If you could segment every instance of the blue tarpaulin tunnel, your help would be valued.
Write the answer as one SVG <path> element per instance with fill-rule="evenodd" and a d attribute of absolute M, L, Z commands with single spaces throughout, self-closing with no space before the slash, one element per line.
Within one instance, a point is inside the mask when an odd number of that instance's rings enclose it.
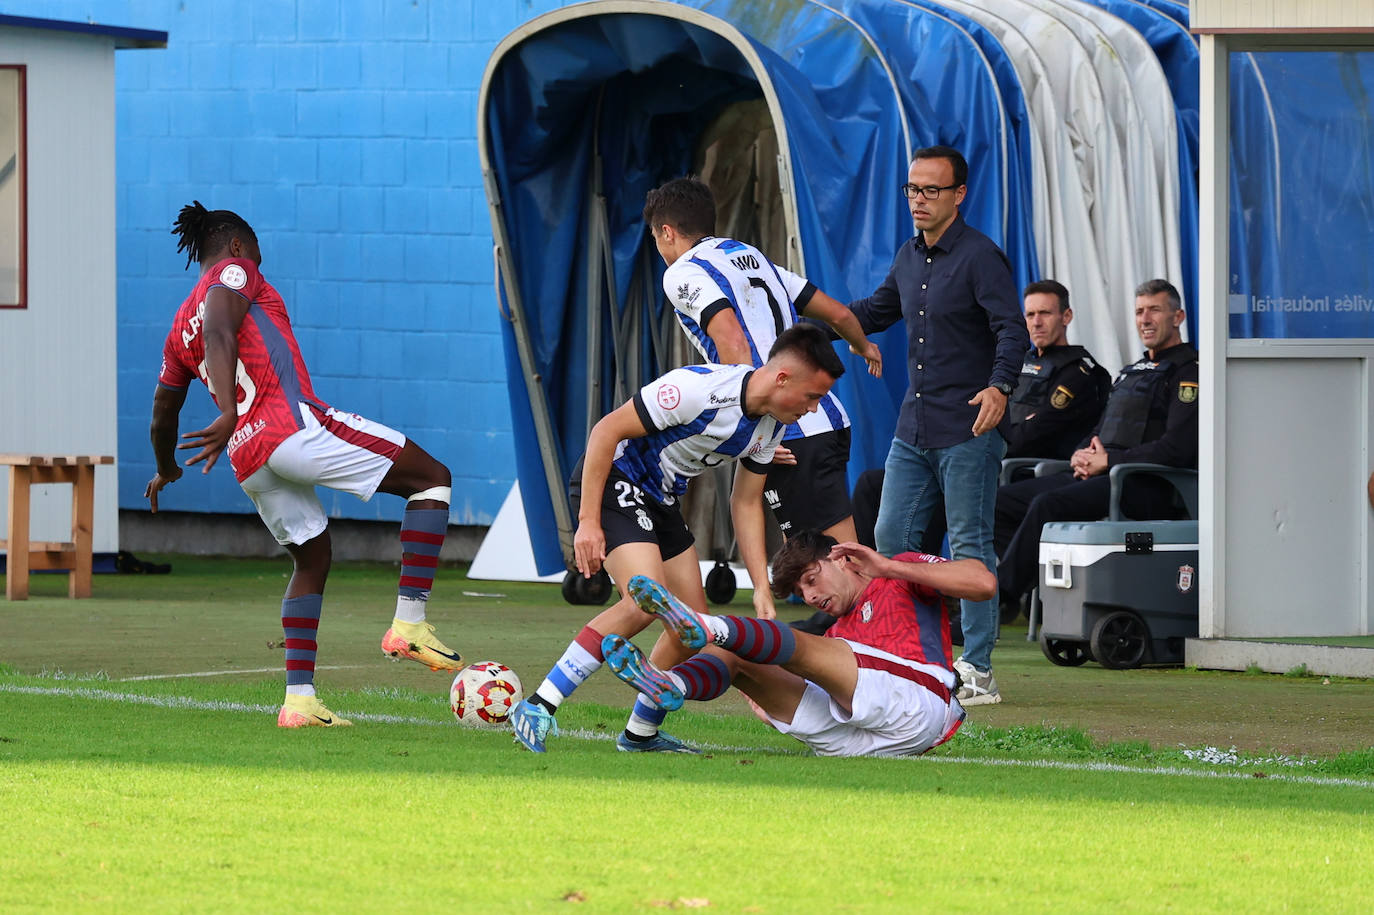
<path fill-rule="evenodd" d="M 535 19 L 506 37 L 490 59 L 479 97 L 479 148 L 492 220 L 505 351 L 512 370 L 510 390 L 517 469 L 537 569 L 547 575 L 565 567 L 574 527 L 566 496 L 566 477 L 582 451 L 589 423 L 615 406 L 627 391 L 673 366 L 666 359 L 669 322 L 661 312 L 661 265 L 640 215 L 645 192 L 665 180 L 690 172 L 701 135 L 728 107 L 751 101 L 765 110 L 776 138 L 777 198 L 783 250 L 767 253 L 838 297 L 867 293 L 886 272 L 894 239 L 909 233 L 909 217 L 895 188 L 911 149 L 890 74 L 853 33 L 836 33 L 818 16 L 773 25 L 788 47 L 809 49 L 813 65 L 838 74 L 819 81 L 723 18 L 683 5 L 655 2 L 604 2 L 569 7 Z M 900 371 L 880 383 L 861 378 L 855 360 L 840 390 L 856 426 L 854 462 L 859 468 L 881 463 L 905 381 Z M 890 357 L 900 367 L 903 341 L 898 337 Z M 860 429 L 887 430 L 866 441 Z"/>
<path fill-rule="evenodd" d="M 1026 36 L 1050 24 L 1035 7 L 1000 6 L 1021 16 L 1015 24 L 972 4 L 942 0 L 782 0 L 765 6 L 748 0 L 603 0 L 566 7 L 527 22 L 502 41 L 488 62 L 479 97 L 479 147 L 493 227 L 520 488 L 537 568 L 544 575 L 563 568 L 573 535 L 565 485 L 591 424 L 646 380 L 685 360 L 672 351 L 680 336 L 662 310 L 661 265 L 640 215 L 645 191 L 670 178 L 702 170 L 705 141 L 731 132 L 751 138 L 754 167 L 743 202 L 716 189 L 718 212 L 733 214 L 716 231 L 758 244 L 769 256 L 843 301 L 867 294 L 883 279 L 896 247 L 912 234 L 909 213 L 896 189 L 914 147 L 946 143 L 966 153 L 972 180 L 961 213 L 1008 252 L 1018 285 L 1051 274 L 1073 288 L 1079 335 L 1110 368 L 1134 358 L 1136 340 L 1124 310 L 1141 270 L 1156 276 L 1160 265 L 1123 267 L 1119 250 L 1145 247 L 1138 207 L 1160 205 L 1167 231 L 1147 246 L 1181 267 L 1176 282 L 1194 289 L 1196 236 L 1195 129 L 1196 46 L 1184 27 L 1170 16 L 1124 0 L 1094 0 L 1103 12 L 1058 10 L 1063 22 L 1116 29 L 1113 50 L 1060 73 L 1046 70 Z M 856 359 L 838 389 L 853 420 L 851 475 L 882 464 L 905 383 L 903 330 L 895 327 L 877 337 L 891 370 L 880 383 L 866 377 Z M 1055 102 L 1096 81 L 1083 67 L 1116 68 L 1127 58 L 1155 89 L 1134 107 L 1078 108 L 1072 120 Z M 1099 163 L 1086 162 L 1083 131 L 1109 124 L 1118 136 L 1150 135 L 1155 157 L 1121 148 Z M 1123 197 L 1123 190 L 1156 182 L 1160 160 L 1179 188 L 1165 182 L 1160 204 Z M 1162 104 L 1177 112 L 1177 130 L 1160 137 L 1138 113 Z M 740 212 L 754 219 L 757 236 L 738 230 Z"/>

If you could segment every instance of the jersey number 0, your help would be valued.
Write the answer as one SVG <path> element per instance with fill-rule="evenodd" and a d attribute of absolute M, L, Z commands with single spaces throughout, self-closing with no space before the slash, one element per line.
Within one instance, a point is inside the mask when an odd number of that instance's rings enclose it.
<path fill-rule="evenodd" d="M 252 405 L 256 392 L 256 386 L 247 373 L 243 363 L 240 358 L 236 364 L 236 382 L 238 389 L 242 390 L 244 394 L 242 400 L 237 401 L 236 407 L 238 417 L 246 414 Z M 220 399 L 208 374 L 207 361 L 203 359 L 197 367 L 199 374 L 218 405 Z"/>

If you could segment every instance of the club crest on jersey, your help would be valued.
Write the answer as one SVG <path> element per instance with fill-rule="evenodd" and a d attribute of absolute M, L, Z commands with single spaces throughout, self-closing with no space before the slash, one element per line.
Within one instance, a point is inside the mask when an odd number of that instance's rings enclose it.
<path fill-rule="evenodd" d="M 220 282 L 227 287 L 234 289 L 242 289 L 246 284 L 247 278 L 246 271 L 240 266 L 236 264 L 231 264 L 222 271 L 220 275 Z"/>
<path fill-rule="evenodd" d="M 873 609 L 871 601 L 865 601 L 860 610 L 860 615 L 862 622 L 867 623 L 871 621 L 873 614 Z"/>
<path fill-rule="evenodd" d="M 681 400 L 681 395 L 679 390 L 675 385 L 669 384 L 664 384 L 659 387 L 657 394 L 657 400 L 660 406 L 666 410 L 671 410 L 676 408 L 679 404 Z"/>
<path fill-rule="evenodd" d="M 643 509 L 636 509 L 636 516 L 639 526 L 646 531 L 653 531 L 653 523 L 646 513 Z"/>

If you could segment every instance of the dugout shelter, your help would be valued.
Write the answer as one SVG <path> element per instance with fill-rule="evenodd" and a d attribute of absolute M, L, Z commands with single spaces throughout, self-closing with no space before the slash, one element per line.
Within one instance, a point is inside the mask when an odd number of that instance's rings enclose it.
<path fill-rule="evenodd" d="M 1196 187 L 1180 167 L 1179 71 L 1162 67 L 1159 49 L 1179 38 L 1173 17 L 1142 4 L 1129 11 L 1162 34 L 1151 38 L 1106 9 L 1120 0 L 975 4 L 946 0 L 796 0 L 767 5 L 735 0 L 602 0 L 572 5 L 532 19 L 503 39 L 489 59 L 478 98 L 478 144 L 493 230 L 498 305 L 502 312 L 520 491 L 537 570 L 545 575 L 562 570 L 574 527 L 565 498 L 566 480 L 593 422 L 653 376 L 685 360 L 671 350 L 681 336 L 663 303 L 660 261 L 639 215 L 645 191 L 672 177 L 695 171 L 713 184 L 722 216 L 717 233 L 741 237 L 843 301 L 868 294 L 883 280 L 896 248 L 913 232 L 906 203 L 896 191 L 914 148 L 944 143 L 963 150 L 972 174 L 963 216 L 1009 252 L 1017 283 L 1058 275 L 1075 291 L 1076 332 L 1112 369 L 1135 357 L 1128 308 L 1136 270 L 1163 276 L 1183 271 L 1182 249 L 1196 244 L 1184 216 Z M 882 465 L 905 384 L 905 329 L 899 325 L 877 337 L 892 370 L 875 382 L 853 361 L 838 390 L 853 420 L 852 472 Z M 1062 56 L 1038 45 L 1048 34 L 1065 43 Z M 1116 265 L 1112 253 L 1129 256 L 1130 268 Z"/>
<path fill-rule="evenodd" d="M 167 32 L 0 14 L 0 264 L 0 453 L 117 455 L 115 205 L 115 54 L 117 50 L 166 47 Z M 72 512 L 69 486 L 34 486 L 31 496 L 31 534 L 35 540 L 70 541 Z M 118 499 L 115 467 L 96 468 L 93 549 L 98 553 L 118 550 Z M 7 515 L 8 493 L 0 486 L 0 519 Z"/>

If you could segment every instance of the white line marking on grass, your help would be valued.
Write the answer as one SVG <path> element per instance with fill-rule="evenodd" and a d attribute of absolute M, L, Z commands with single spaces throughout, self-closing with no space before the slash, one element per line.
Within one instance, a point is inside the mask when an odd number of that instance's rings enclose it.
<path fill-rule="evenodd" d="M 926 759 L 932 763 L 981 764 L 993 766 L 1035 768 L 1071 771 L 1103 772 L 1210 778 L 1279 781 L 1327 786 L 1342 786 L 1374 788 L 1374 781 L 1342 777 L 1328 777 L 1264 772 L 1262 780 L 1255 775 L 1256 769 L 1237 771 L 1194 769 L 1168 766 L 1131 766 L 1117 763 L 1006 759 L 979 757 L 934 756 Z"/>
<path fill-rule="evenodd" d="M 1167 766 L 1132 766 L 1116 763 L 1005 759 L 982 757 L 932 756 L 921 759 L 926 763 L 997 766 L 1065 771 L 1155 775 L 1181 777 L 1256 780 L 1255 770 L 1239 771 L 1195 769 Z M 279 709 L 278 705 L 261 705 L 215 700 L 204 700 L 181 696 L 152 696 L 84 687 L 39 687 L 0 683 L 0 693 L 8 693 L 102 700 L 167 708 L 271 714 Z M 1322 786 L 1374 788 L 1374 781 L 1353 778 L 1264 773 L 1264 781 L 1279 781 Z M 452 727 L 459 727 L 455 721 L 384 714 L 349 712 L 343 709 L 340 713 L 354 720 L 391 724 Z M 731 746 L 697 743 L 698 748 L 707 750 L 775 755 L 791 755 L 775 748 Z M 584 740 L 603 741 L 613 739 L 613 734 L 577 728 L 560 730 L 560 736 Z"/>
<path fill-rule="evenodd" d="M 130 682 L 185 678 L 203 678 L 241 674 L 268 673 L 281 673 L 285 667 L 275 667 L 252 669 L 239 669 L 167 674 L 143 675 L 116 679 L 111 682 Z M 318 670 L 360 669 L 369 665 L 322 665 L 314 669 Z"/>
<path fill-rule="evenodd" d="M 165 708 L 210 711 L 226 711 L 274 714 L 281 706 L 243 703 L 219 700 L 204 700 L 181 696 L 155 696 L 118 692 L 88 687 L 40 687 L 9 684 L 0 684 L 0 693 L 10 693 L 101 700 Z M 457 721 L 342 710 L 338 713 L 354 720 L 391 724 L 403 724 L 429 726 L 458 727 Z M 565 729 L 562 734 L 588 740 L 609 740 L 609 735 L 580 729 Z"/>
<path fill-rule="evenodd" d="M 54 688 L 0 684 L 0 692 L 80 698 L 119 702 L 168 708 L 210 711 L 229 711 L 271 714 L 279 710 L 280 705 L 262 705 L 216 700 L 203 700 L 180 696 L 152 696 L 130 693 L 123 693 L 86 687 Z M 341 712 L 351 719 L 398 724 L 443 725 L 448 723 L 441 720 L 380 714 Z"/>

